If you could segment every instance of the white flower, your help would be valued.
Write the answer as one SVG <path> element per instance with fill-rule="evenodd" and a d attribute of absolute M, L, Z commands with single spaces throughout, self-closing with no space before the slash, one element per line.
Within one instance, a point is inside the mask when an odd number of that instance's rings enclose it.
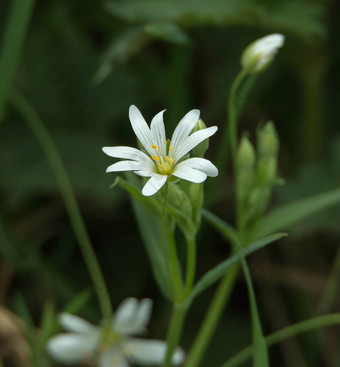
<path fill-rule="evenodd" d="M 87 361 L 95 361 L 99 363 L 98 367 L 129 367 L 129 362 L 151 366 L 152 365 L 158 365 L 162 363 L 166 354 L 167 344 L 161 341 L 135 338 L 131 336 L 144 333 L 151 314 L 152 302 L 150 299 L 144 299 L 139 302 L 133 298 L 127 298 L 118 308 L 114 318 L 111 327 L 105 329 L 93 325 L 79 317 L 64 313 L 60 317 L 60 322 L 63 327 L 68 333 L 58 335 L 50 339 L 47 345 L 47 349 L 50 355 L 58 361 L 66 364 L 70 364 Z M 173 355 L 172 364 L 177 365 L 182 363 L 184 359 L 184 352 L 178 347 Z"/>
<path fill-rule="evenodd" d="M 217 130 L 216 126 L 200 130 L 189 135 L 199 119 L 200 110 L 193 110 L 187 113 L 179 123 L 172 136 L 171 140 L 167 140 L 165 130 L 163 119 L 164 110 L 159 113 L 152 119 L 150 128 L 136 106 L 132 105 L 129 110 L 129 116 L 132 127 L 137 137 L 145 149 L 146 153 L 134 148 L 122 146 L 114 147 L 104 147 L 103 150 L 107 155 L 116 158 L 128 159 L 114 164 L 108 167 L 106 172 L 131 171 L 141 176 L 150 178 L 143 188 L 142 193 L 146 196 L 150 196 L 156 193 L 165 183 L 169 177 L 173 176 L 196 183 L 202 183 L 208 176 L 213 177 L 217 176 L 218 172 L 217 168 L 208 160 L 203 158 L 192 158 L 186 159 L 186 155 L 196 146 L 209 137 L 214 134 Z"/>
<path fill-rule="evenodd" d="M 256 73 L 261 71 L 265 68 L 271 63 L 279 49 L 283 46 L 285 38 L 282 34 L 271 34 L 255 41 L 248 46 L 243 53 L 241 60 L 241 63 L 244 69 L 250 73 Z"/>

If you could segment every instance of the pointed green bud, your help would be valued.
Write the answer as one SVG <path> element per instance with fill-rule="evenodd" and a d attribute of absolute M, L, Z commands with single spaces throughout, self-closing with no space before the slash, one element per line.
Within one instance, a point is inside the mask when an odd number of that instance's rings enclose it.
<path fill-rule="evenodd" d="M 254 169 L 256 158 L 255 151 L 252 144 L 246 136 L 243 136 L 237 152 L 236 183 L 238 205 L 244 210 L 247 205 L 249 195 L 252 189 L 254 184 L 255 168 Z"/>
<path fill-rule="evenodd" d="M 273 34 L 264 37 L 255 41 L 248 46 L 244 51 L 241 58 L 241 65 L 245 71 L 251 74 L 257 73 L 262 71 L 270 65 L 279 49 L 283 46 L 284 42 L 284 36 L 280 34 Z"/>
<path fill-rule="evenodd" d="M 267 158 L 263 158 L 258 161 L 257 170 L 257 185 L 272 185 L 275 183 L 277 171 L 277 158 L 271 157 L 265 157 Z"/>
<path fill-rule="evenodd" d="M 255 153 L 255 151 L 252 144 L 246 136 L 243 136 L 237 153 L 237 157 L 238 169 L 246 168 L 250 168 L 254 166 L 256 158 Z"/>
<path fill-rule="evenodd" d="M 279 149 L 279 141 L 277 133 L 275 128 L 273 122 L 269 121 L 263 126 L 257 129 L 257 144 L 258 152 L 260 157 L 269 156 L 276 157 Z"/>
<path fill-rule="evenodd" d="M 198 157 L 203 157 L 209 146 L 209 139 L 205 139 L 205 140 L 195 147 L 192 151 L 192 155 Z M 192 135 L 193 133 L 206 128 L 206 126 L 202 119 L 199 119 L 194 128 L 192 131 Z"/>

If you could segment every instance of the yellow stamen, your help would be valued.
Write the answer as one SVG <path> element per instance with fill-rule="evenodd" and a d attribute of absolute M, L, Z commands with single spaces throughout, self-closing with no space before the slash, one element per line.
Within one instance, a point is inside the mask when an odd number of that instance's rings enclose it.
<path fill-rule="evenodd" d="M 164 144 L 167 144 L 167 140 L 164 140 Z"/>
<path fill-rule="evenodd" d="M 170 144 L 169 149 L 169 151 L 173 151 L 173 149 Z"/>
<path fill-rule="evenodd" d="M 153 159 L 151 160 L 158 161 L 159 161 L 159 157 L 158 156 L 154 156 L 154 154 L 151 158 Z"/>
<path fill-rule="evenodd" d="M 152 149 L 157 149 L 157 146 L 155 145 L 151 145 Z"/>

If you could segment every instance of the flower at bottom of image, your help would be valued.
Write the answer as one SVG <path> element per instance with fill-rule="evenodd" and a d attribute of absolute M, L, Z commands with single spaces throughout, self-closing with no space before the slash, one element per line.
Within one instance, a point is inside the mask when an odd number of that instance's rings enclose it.
<path fill-rule="evenodd" d="M 60 334 L 53 337 L 48 341 L 47 350 L 50 356 L 56 360 L 65 364 L 73 364 L 79 362 L 95 362 L 100 367 L 129 367 L 131 363 L 141 365 L 158 365 L 162 364 L 166 354 L 167 346 L 165 342 L 157 340 L 135 338 L 131 335 L 142 335 L 146 330 L 146 326 L 149 321 L 152 307 L 152 299 L 144 299 L 140 301 L 133 298 L 129 298 L 121 303 L 116 312 L 110 327 L 99 327 L 92 324 L 79 317 L 65 313 L 61 314 L 59 319 L 60 323 L 67 333 Z M 173 365 L 178 365 L 182 363 L 184 359 L 184 353 L 182 349 L 177 348 L 173 355 L 172 361 Z"/>

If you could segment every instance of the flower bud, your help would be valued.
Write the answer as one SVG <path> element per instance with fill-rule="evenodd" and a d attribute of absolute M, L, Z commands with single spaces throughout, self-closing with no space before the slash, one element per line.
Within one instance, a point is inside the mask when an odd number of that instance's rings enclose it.
<path fill-rule="evenodd" d="M 279 141 L 273 122 L 269 121 L 271 122 L 268 122 L 262 127 L 257 130 L 257 144 L 258 152 L 260 157 L 265 156 L 269 156 L 276 157 L 278 152 L 279 146 Z"/>
<path fill-rule="evenodd" d="M 254 149 L 252 144 L 246 136 L 243 136 L 237 153 L 237 168 L 236 170 L 237 174 L 236 179 L 237 195 L 237 199 L 240 207 L 245 208 L 250 193 L 253 187 L 255 170 L 254 169 L 256 158 Z"/>
<path fill-rule="evenodd" d="M 267 68 L 274 58 L 279 49 L 283 46 L 285 39 L 283 35 L 279 34 L 271 34 L 255 41 L 248 46 L 244 51 L 241 58 L 241 62 L 243 69 L 247 72 L 251 74 L 260 72 Z"/>
<path fill-rule="evenodd" d="M 254 166 L 256 157 L 255 156 L 255 151 L 252 144 L 246 136 L 243 136 L 238 151 L 237 155 L 238 169 L 246 168 L 250 168 Z"/>
<path fill-rule="evenodd" d="M 203 157 L 209 146 L 209 139 L 206 139 L 198 145 L 192 150 L 192 155 L 198 157 Z M 202 119 L 199 119 L 194 128 L 192 131 L 192 133 L 193 133 L 206 128 L 206 126 Z"/>

